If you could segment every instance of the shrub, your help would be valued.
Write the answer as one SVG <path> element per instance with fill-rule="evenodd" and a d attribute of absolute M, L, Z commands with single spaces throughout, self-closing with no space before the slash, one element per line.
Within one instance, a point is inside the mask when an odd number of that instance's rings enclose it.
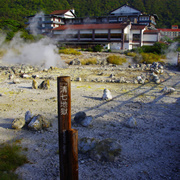
<path fill-rule="evenodd" d="M 135 57 L 136 55 L 136 53 L 134 52 L 127 52 L 126 55 L 128 56 Z"/>
<path fill-rule="evenodd" d="M 137 63 L 143 63 L 152 64 L 154 62 L 160 62 L 161 56 L 156 54 L 150 53 L 140 53 L 142 54 L 138 54 L 132 59 Z"/>
<path fill-rule="evenodd" d="M 84 65 L 97 64 L 97 59 L 95 58 L 87 58 L 89 59 L 85 59 L 81 60 L 81 64 Z"/>
<path fill-rule="evenodd" d="M 145 46 L 139 47 L 136 49 L 131 50 L 134 52 L 141 53 L 149 53 L 160 54 L 164 54 L 168 47 L 165 43 L 156 42 L 153 46 Z"/>
<path fill-rule="evenodd" d="M 21 147 L 15 144 L 11 145 L 7 144 L 3 145 L 5 144 L 1 145 L 0 146 L 0 179 L 18 179 L 18 176 L 12 172 L 18 167 L 28 162 L 28 161 L 25 155 L 23 155 L 20 153 L 21 149 Z"/>
<path fill-rule="evenodd" d="M 82 53 L 74 49 L 69 48 L 67 49 L 61 49 L 60 48 L 59 53 L 68 54 L 79 55 L 83 54 Z"/>
<path fill-rule="evenodd" d="M 126 58 L 121 57 L 116 55 L 112 55 L 107 58 L 107 62 L 112 64 L 121 65 L 127 61 Z"/>
<path fill-rule="evenodd" d="M 93 46 L 92 50 L 94 51 L 92 52 L 101 52 L 103 48 L 102 47 L 101 45 L 95 45 L 97 46 Z"/>

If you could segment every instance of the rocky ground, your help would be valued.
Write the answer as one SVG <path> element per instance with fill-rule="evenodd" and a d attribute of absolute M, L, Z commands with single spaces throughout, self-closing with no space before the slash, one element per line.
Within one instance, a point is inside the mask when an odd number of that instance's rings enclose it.
<path fill-rule="evenodd" d="M 63 68 L 53 68 L 42 71 L 29 68 L 28 73 L 26 72 L 25 66 L 13 65 L 8 65 L 1 61 L 0 66 L 0 143 L 5 142 L 10 142 L 16 139 L 21 139 L 21 145 L 29 150 L 26 153 L 30 163 L 24 165 L 15 170 L 23 180 L 50 180 L 59 179 L 58 130 L 57 107 L 57 77 L 66 75 L 71 76 L 72 129 L 78 129 L 78 136 L 79 140 L 84 137 L 102 140 L 111 138 L 120 144 L 122 149 L 120 154 L 115 162 L 97 161 L 90 157 L 88 153 L 84 154 L 79 152 L 78 158 L 79 162 L 79 180 L 98 180 L 162 180 L 171 179 L 176 180 L 180 179 L 179 165 L 180 149 L 179 139 L 180 133 L 180 72 L 174 67 L 165 66 L 163 73 L 158 75 L 160 82 L 153 81 L 149 67 L 142 65 L 128 67 L 129 63 L 122 66 L 106 65 L 94 65 L 88 66 L 74 65 Z M 36 131 L 27 130 L 26 128 L 19 130 L 12 129 L 12 122 L 15 118 L 24 117 L 26 112 L 30 110 L 34 114 L 42 114 L 48 119 L 52 121 L 52 126 L 46 130 Z M 74 122 L 75 113 L 83 111 L 89 116 L 93 116 L 93 121 L 90 126 L 84 127 Z M 36 80 L 39 84 L 45 79 L 50 79 L 50 89 L 46 90 L 38 89 L 32 89 L 32 76 L 37 76 Z M 113 99 L 109 101 L 102 100 L 103 91 L 105 88 L 109 89 L 112 95 Z M 100 60 L 104 60 L 108 54 L 92 53 L 85 56 L 95 56 Z M 134 127 L 129 127 L 127 123 L 132 116 L 138 124 Z M 70 61 L 77 58 L 69 54 L 61 57 L 65 61 Z M 164 87 L 170 88 L 174 88 L 176 92 L 168 93 L 163 91 Z M 139 81 L 138 76 L 144 77 L 144 82 Z M 9 79 L 9 74 L 13 74 L 13 77 Z M 28 74 L 28 77 L 22 75 Z M 21 70 L 20 74 L 16 73 Z"/>

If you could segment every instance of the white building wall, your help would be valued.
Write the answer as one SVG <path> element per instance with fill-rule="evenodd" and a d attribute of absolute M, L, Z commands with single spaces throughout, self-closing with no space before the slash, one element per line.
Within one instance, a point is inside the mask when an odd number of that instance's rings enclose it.
<path fill-rule="evenodd" d="M 144 34 L 143 37 L 143 41 L 150 41 L 154 42 L 158 41 L 158 35 L 156 34 Z"/>
<path fill-rule="evenodd" d="M 122 33 L 122 30 L 120 29 L 111 29 L 111 33 L 113 34 L 114 33 Z"/>
<path fill-rule="evenodd" d="M 67 12 L 66 12 L 64 17 L 67 18 L 74 18 L 73 14 L 69 11 Z"/>
<path fill-rule="evenodd" d="M 130 31 L 131 25 L 128 25 L 124 30 L 124 34 L 126 35 L 126 39 L 124 40 L 129 40 L 131 35 L 131 29 Z"/>
<path fill-rule="evenodd" d="M 129 49 L 129 43 L 124 43 L 124 48 L 125 50 Z"/>
<path fill-rule="evenodd" d="M 102 30 L 104 29 L 100 30 L 95 30 L 95 34 L 107 34 L 108 32 L 108 30 Z"/>

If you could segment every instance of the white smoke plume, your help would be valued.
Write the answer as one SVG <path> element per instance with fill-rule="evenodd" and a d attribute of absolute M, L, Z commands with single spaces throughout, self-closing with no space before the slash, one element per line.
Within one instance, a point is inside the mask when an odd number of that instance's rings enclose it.
<path fill-rule="evenodd" d="M 168 49 L 166 53 L 166 57 L 167 57 L 169 63 L 173 65 L 177 65 L 177 60 L 178 52 L 177 54 L 176 50 L 178 46 L 178 42 L 175 42 L 171 44 Z"/>
<path fill-rule="evenodd" d="M 48 68 L 51 66 L 55 66 L 62 67 L 64 66 L 64 63 L 61 61 L 60 56 L 57 52 L 58 52 L 58 50 L 55 44 L 53 44 L 51 39 L 47 38 L 44 38 L 38 41 L 39 42 L 29 43 L 25 43 L 20 37 L 19 32 L 12 40 L 10 44 L 7 46 L 6 47 L 7 52 L 2 58 L 2 60 L 8 63 L 12 63 L 15 64 L 17 63 L 34 65 L 43 67 Z"/>
<path fill-rule="evenodd" d="M 44 18 L 44 13 L 42 12 L 38 13 L 30 20 L 30 23 L 28 27 L 30 31 L 30 33 L 34 35 L 38 35 L 40 32 L 38 28 L 39 25 L 40 27 L 39 21 L 40 23 L 40 19 L 43 20 Z"/>
<path fill-rule="evenodd" d="M 20 37 L 20 33 L 17 33 L 14 37 L 9 44 L 3 44 L 1 48 L 6 50 L 6 54 L 0 59 L 4 62 L 15 64 L 19 63 L 39 66 L 43 68 L 49 68 L 50 66 L 63 67 L 64 67 L 65 63 L 61 60 L 60 56 L 58 53 L 58 49 L 53 40 L 47 37 L 46 37 L 42 39 L 37 42 L 30 43 L 24 42 L 24 40 Z M 35 25 L 36 24 L 35 20 L 32 20 L 32 24 L 30 24 L 30 26 L 32 33 L 37 34 L 37 29 Z M 35 19 L 39 17 L 40 17 L 39 13 L 38 15 L 35 16 Z M 0 42 L 1 44 L 1 36 L 0 38 Z M 41 12 L 41 17 L 43 15 Z M 5 39 L 5 36 L 2 40 Z"/>

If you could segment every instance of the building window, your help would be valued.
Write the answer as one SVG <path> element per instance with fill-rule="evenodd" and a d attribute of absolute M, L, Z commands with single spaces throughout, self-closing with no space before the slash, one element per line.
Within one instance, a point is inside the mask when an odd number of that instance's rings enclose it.
<path fill-rule="evenodd" d="M 95 38 L 108 38 L 108 34 L 95 34 Z"/>
<path fill-rule="evenodd" d="M 80 34 L 80 38 L 92 38 L 92 34 Z"/>
<path fill-rule="evenodd" d="M 109 35 L 112 37 L 110 38 L 121 38 L 122 34 L 118 33 L 113 34 Z"/>
<path fill-rule="evenodd" d="M 140 34 L 133 34 L 133 41 L 140 41 Z"/>

